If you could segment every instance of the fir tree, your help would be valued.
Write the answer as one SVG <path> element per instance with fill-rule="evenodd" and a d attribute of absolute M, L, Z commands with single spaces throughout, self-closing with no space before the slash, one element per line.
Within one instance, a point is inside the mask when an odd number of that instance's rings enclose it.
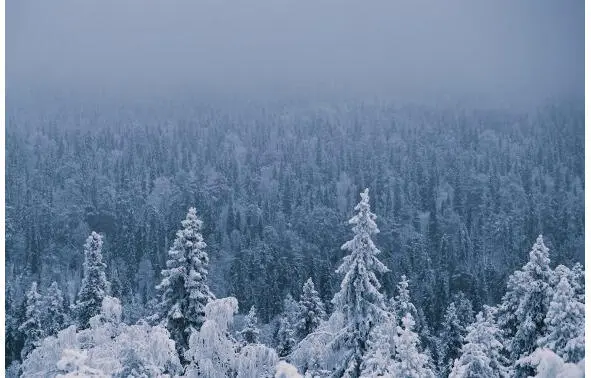
<path fill-rule="evenodd" d="M 362 363 L 362 377 L 380 377 L 393 376 L 396 368 L 394 364 L 394 360 L 396 351 L 396 345 L 398 341 L 398 331 L 397 320 L 395 314 L 391 312 L 387 312 L 379 323 L 374 326 L 367 341 L 367 350 Z"/>
<path fill-rule="evenodd" d="M 460 355 L 464 337 L 466 333 L 466 328 L 462 326 L 457 313 L 456 307 L 454 301 L 447 307 L 442 326 L 442 330 L 440 335 L 439 356 L 439 369 L 442 376 L 448 376 L 450 373 L 455 359 Z"/>
<path fill-rule="evenodd" d="M 296 337 L 296 326 L 298 318 L 298 304 L 289 293 L 287 295 L 283 302 L 283 311 L 279 320 L 279 325 L 276 337 L 277 339 L 277 351 L 279 356 L 282 357 L 287 356 L 291 351 L 297 342 Z"/>
<path fill-rule="evenodd" d="M 567 277 L 563 277 L 557 286 L 544 321 L 547 326 L 547 335 L 538 340 L 538 346 L 545 348 L 549 348 L 559 356 L 566 362 L 578 362 L 583 359 L 585 354 L 584 331 L 584 304 L 580 302 L 576 299 L 575 292 L 569 283 Z"/>
<path fill-rule="evenodd" d="M 396 346 L 396 352 L 394 364 L 394 373 L 392 376 L 398 378 L 424 378 L 435 377 L 429 366 L 429 359 L 427 355 L 419 351 L 420 343 L 418 335 L 413 330 L 414 324 L 414 320 L 408 312 L 402 319 L 402 326 L 398 328 L 398 336 Z"/>
<path fill-rule="evenodd" d="M 197 217 L 195 208 L 190 208 L 186 217 L 182 222 L 183 228 L 177 232 L 174 242 L 168 253 L 169 258 L 166 263 L 166 269 L 162 270 L 162 281 L 156 288 L 161 291 L 160 319 L 169 331 L 175 343 L 181 357 L 188 346 L 188 341 L 193 330 L 199 330 L 204 321 L 205 314 L 204 310 L 207 303 L 214 298 L 207 284 L 209 258 L 204 249 L 206 245 L 200 232 L 203 223 Z"/>
<path fill-rule="evenodd" d="M 37 282 L 33 282 L 30 289 L 26 294 L 26 299 L 25 304 L 26 306 L 24 322 L 19 328 L 20 332 L 25 335 L 24 344 L 21 353 L 21 358 L 24 360 L 27 355 L 35 348 L 36 348 L 45 336 L 42 325 L 43 309 L 41 296 L 37 290 Z"/>
<path fill-rule="evenodd" d="M 477 314 L 476 321 L 468 327 L 468 334 L 466 335 L 460 358 L 455 361 L 450 377 L 457 378 L 479 377 L 496 378 L 509 376 L 501 351 L 503 346 L 501 342 L 502 338 L 501 332 L 497 326 L 494 317 L 495 309 L 485 305 L 483 311 Z"/>
<path fill-rule="evenodd" d="M 52 336 L 56 334 L 66 326 L 66 315 L 64 311 L 65 308 L 64 303 L 64 298 L 62 293 L 58 286 L 57 282 L 53 281 L 48 289 L 46 294 L 43 299 L 44 308 L 43 319 L 43 327 L 47 336 Z"/>
<path fill-rule="evenodd" d="M 322 320 L 326 319 L 326 313 L 324 304 L 320 298 L 319 293 L 315 290 L 314 283 L 310 277 L 304 284 L 301 296 L 299 302 L 299 309 L 297 317 L 299 321 L 297 325 L 298 335 L 300 339 L 302 339 L 316 329 Z"/>
<path fill-rule="evenodd" d="M 258 340 L 260 331 L 258 327 L 258 318 L 256 313 L 256 309 L 253 305 L 249 311 L 249 312 L 245 318 L 245 324 L 243 329 L 239 333 L 244 343 L 249 344 L 253 344 L 258 343 Z"/>
<path fill-rule="evenodd" d="M 367 349 L 367 341 L 372 328 L 384 312 L 384 297 L 379 291 L 381 285 L 376 276 L 375 272 L 382 273 L 387 272 L 388 268 L 378 260 L 377 256 L 380 252 L 373 242 L 371 236 L 379 232 L 375 222 L 376 216 L 370 210 L 368 188 L 361 193 L 361 200 L 355 208 L 359 213 L 348 221 L 353 225 L 354 238 L 342 245 L 342 249 L 350 251 L 349 255 L 345 256 L 341 265 L 337 270 L 338 274 L 344 275 L 339 291 L 335 295 L 332 301 L 336 308 L 344 313 L 347 330 L 345 344 L 351 349 L 351 353 L 344 363 L 343 370 L 343 376 L 359 377 L 363 357 Z"/>
<path fill-rule="evenodd" d="M 544 245 L 543 238 L 540 234 L 529 254 L 530 259 L 522 268 L 509 277 L 506 292 L 499 307 L 498 323 L 505 336 L 505 346 L 510 359 L 514 362 L 523 357 L 529 356 L 537 347 L 537 340 L 546 333 L 546 325 L 544 321 L 550 300 L 550 281 L 552 277 L 552 272 L 549 266 L 550 261 L 548 248 Z M 515 366 L 515 375 L 519 378 L 530 375 L 534 372 L 529 368 L 521 366 Z"/>
<path fill-rule="evenodd" d="M 84 268 L 84 274 L 74 309 L 77 317 L 78 327 L 83 328 L 89 327 L 89 319 L 100 313 L 103 299 L 108 294 L 109 286 L 105 273 L 106 264 L 102 262 L 102 247 L 103 243 L 102 236 L 93 231 L 89 237 L 88 237 L 84 246 L 85 253 Z"/>

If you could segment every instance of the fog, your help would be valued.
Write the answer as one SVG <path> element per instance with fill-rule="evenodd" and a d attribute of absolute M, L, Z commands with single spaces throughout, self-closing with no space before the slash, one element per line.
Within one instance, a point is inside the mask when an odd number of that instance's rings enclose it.
<path fill-rule="evenodd" d="M 526 104 L 560 96 L 582 96 L 584 88 L 584 2 L 543 0 L 517 1 L 277 0 L 229 0 L 157 1 L 153 0 L 51 1 L 8 0 L 6 6 L 6 68 L 8 95 L 11 90 L 46 88 L 61 90 L 81 90 L 134 96 L 147 93 L 164 94 L 180 91 L 265 96 L 331 94 L 388 97 L 411 101 L 474 100 L 493 103 Z"/>

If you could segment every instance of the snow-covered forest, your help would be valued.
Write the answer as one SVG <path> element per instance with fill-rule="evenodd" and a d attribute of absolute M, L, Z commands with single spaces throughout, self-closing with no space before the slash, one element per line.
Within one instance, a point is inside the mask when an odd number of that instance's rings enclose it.
<path fill-rule="evenodd" d="M 382 101 L 276 102 L 247 103 L 184 98 L 140 103 L 64 98 L 27 99 L 6 104 L 6 375 L 29 377 L 455 377 L 584 377 L 584 111 L 577 103 L 559 102 L 526 111 L 478 110 L 455 107 L 400 106 Z"/>

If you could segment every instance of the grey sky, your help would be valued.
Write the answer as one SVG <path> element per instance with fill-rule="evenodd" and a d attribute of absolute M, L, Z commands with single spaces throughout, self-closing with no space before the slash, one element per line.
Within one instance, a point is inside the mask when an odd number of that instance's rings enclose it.
<path fill-rule="evenodd" d="M 6 66 L 8 88 L 34 88 L 38 85 L 144 93 L 184 89 L 248 94 L 303 93 L 342 91 L 357 95 L 393 96 L 416 101 L 422 98 L 475 98 L 508 102 L 529 102 L 566 94 L 582 95 L 584 87 L 584 1 L 560 0 L 501 1 L 497 0 L 434 1 L 366 0 L 84 0 L 7 0 Z"/>

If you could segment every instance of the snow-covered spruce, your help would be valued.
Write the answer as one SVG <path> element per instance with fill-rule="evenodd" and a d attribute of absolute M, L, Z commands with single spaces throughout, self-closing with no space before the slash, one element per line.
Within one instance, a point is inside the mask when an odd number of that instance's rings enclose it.
<path fill-rule="evenodd" d="M 251 344 L 258 343 L 258 339 L 259 337 L 260 331 L 258 327 L 258 319 L 255 306 L 251 306 L 249 311 L 245 318 L 245 324 L 243 329 L 239 333 L 244 344 Z"/>
<path fill-rule="evenodd" d="M 103 243 L 102 236 L 93 231 L 86 241 L 84 248 L 84 273 L 80 289 L 74 306 L 78 327 L 83 328 L 89 327 L 89 319 L 100 313 L 103 299 L 109 294 L 109 285 L 105 273 L 106 265 L 103 261 L 102 252 L 102 247 Z"/>
<path fill-rule="evenodd" d="M 314 286 L 314 283 L 310 277 L 305 283 L 303 287 L 299 302 L 299 311 L 296 317 L 300 320 L 297 324 L 298 335 L 300 339 L 302 339 L 316 329 L 322 320 L 325 320 L 326 316 L 326 312 L 324 304 Z"/>
<path fill-rule="evenodd" d="M 195 208 L 190 208 L 185 218 L 182 222 L 182 229 L 177 232 L 174 242 L 168 253 L 168 259 L 166 263 L 166 268 L 162 270 L 162 279 L 157 288 L 161 293 L 161 301 L 159 305 L 159 318 L 169 331 L 181 358 L 188 347 L 188 341 L 193 330 L 199 330 L 204 321 L 205 307 L 214 296 L 209 289 L 207 281 L 209 259 L 205 249 L 206 245 L 200 232 L 203 223 L 197 217 Z"/>
<path fill-rule="evenodd" d="M 354 209 L 359 212 L 348 221 L 353 225 L 354 238 L 343 244 L 341 248 L 350 252 L 343 260 L 336 272 L 344 276 L 339 289 L 332 301 L 336 308 L 344 314 L 346 330 L 339 337 L 344 338 L 340 342 L 347 350 L 341 366 L 336 367 L 337 374 L 349 377 L 359 377 L 364 356 L 367 350 L 367 341 L 372 327 L 377 324 L 384 314 L 384 297 L 379 291 L 381 285 L 375 273 L 385 273 L 389 269 L 376 258 L 380 251 L 375 245 L 371 237 L 379 232 L 375 221 L 376 215 L 371 212 L 370 207 L 368 189 L 360 193 L 361 200 Z"/>
<path fill-rule="evenodd" d="M 41 296 L 37 290 L 37 282 L 33 282 L 29 290 L 26 294 L 26 303 L 25 318 L 24 322 L 20 325 L 19 329 L 25 336 L 24 345 L 21 351 L 21 358 L 25 358 L 40 342 L 44 336 L 42 325 L 42 317 L 43 312 Z"/>

